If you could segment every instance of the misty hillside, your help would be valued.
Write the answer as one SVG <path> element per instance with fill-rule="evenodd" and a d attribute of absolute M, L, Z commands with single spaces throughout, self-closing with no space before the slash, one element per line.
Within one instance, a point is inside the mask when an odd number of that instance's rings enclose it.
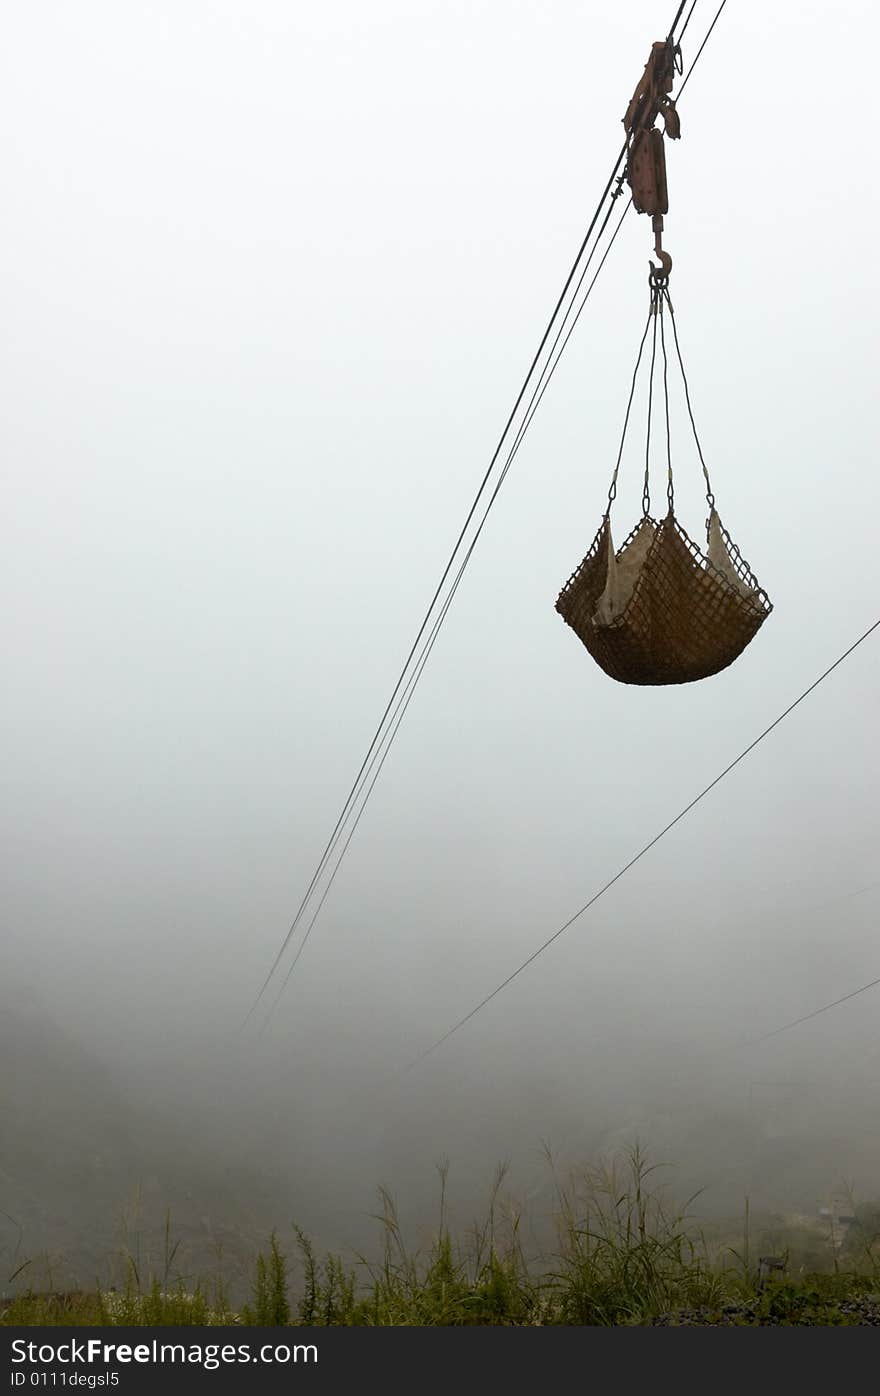
<path fill-rule="evenodd" d="M 108 1258 L 125 1251 L 160 1269 L 167 1209 L 187 1267 L 210 1274 L 222 1251 L 224 1276 L 238 1293 L 256 1250 L 274 1225 L 286 1234 L 295 1220 L 321 1243 L 336 1248 L 369 1248 L 375 1238 L 375 1194 L 380 1181 L 391 1188 L 411 1240 L 427 1245 L 436 1227 L 438 1192 L 436 1163 L 444 1154 L 451 1161 L 446 1201 L 453 1219 L 464 1228 L 482 1210 L 498 1163 L 511 1163 L 504 1193 L 522 1207 L 528 1234 L 540 1249 L 551 1244 L 560 1172 L 613 1156 L 639 1140 L 662 1169 L 664 1184 L 679 1201 L 699 1191 L 694 1214 L 715 1225 L 736 1224 L 747 1195 L 755 1213 L 810 1217 L 844 1179 L 845 1163 L 859 1156 L 861 1200 L 870 1195 L 871 1141 L 878 1142 L 876 1124 L 859 1118 L 856 1098 L 824 1099 L 824 1093 L 773 1092 L 746 1108 L 727 1092 L 716 1101 L 660 1079 L 641 1105 L 614 1103 L 588 1068 L 566 1079 L 500 1075 L 488 1104 L 478 1081 L 445 1088 L 432 1106 L 414 1097 L 357 1132 L 330 1129 L 313 1102 L 295 1094 L 285 1108 L 287 1073 L 264 1060 L 255 1075 L 237 1075 L 222 1062 L 142 1072 L 124 1058 L 113 1069 L 23 993 L 0 1012 L 0 1107 L 4 1124 L 0 1149 L 0 1239 L 4 1282 L 25 1258 L 32 1262 L 15 1283 L 108 1280 Z M 529 1121 L 550 1116 L 557 1135 L 545 1141 L 555 1155 L 556 1176 Z M 525 1117 L 514 1135 L 508 1126 L 520 1110 Z M 816 1108 L 823 1109 L 823 1131 L 816 1133 Z M 241 1126 L 230 1135 L 230 1118 Z"/>
<path fill-rule="evenodd" d="M 0 1014 L 0 1116 L 3 1122 L 0 1150 L 0 1284 L 27 1259 L 31 1261 L 18 1283 L 88 1283 L 98 1277 L 108 1282 L 107 1258 L 126 1250 L 157 1263 L 162 1251 L 165 1211 L 170 1210 L 175 1237 L 182 1237 L 191 1262 L 203 1272 L 216 1262 L 216 1247 L 223 1246 L 230 1275 L 250 1256 L 260 1229 L 249 1226 L 260 1193 L 252 1180 L 213 1164 L 181 1119 L 178 1131 L 132 1102 L 129 1093 L 110 1068 L 25 999 L 14 1004 L 6 1001 Z"/>

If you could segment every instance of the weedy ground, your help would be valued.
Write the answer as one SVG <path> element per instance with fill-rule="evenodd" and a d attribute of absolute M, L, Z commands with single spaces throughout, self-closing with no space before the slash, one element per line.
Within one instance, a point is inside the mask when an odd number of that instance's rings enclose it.
<path fill-rule="evenodd" d="M 836 1244 L 817 1255 L 815 1237 L 790 1232 L 783 1273 L 762 1283 L 757 1257 L 772 1247 L 778 1254 L 780 1237 L 744 1221 L 740 1241 L 707 1236 L 688 1220 L 687 1209 L 670 1207 L 654 1183 L 654 1170 L 637 1147 L 614 1165 L 582 1171 L 556 1183 L 556 1245 L 551 1254 L 526 1255 L 518 1209 L 501 1197 L 506 1169 L 497 1170 L 485 1218 L 464 1236 L 454 1237 L 446 1221 L 446 1165 L 441 1166 L 439 1222 L 434 1241 L 421 1253 L 408 1249 L 391 1195 L 380 1189 L 380 1244 L 375 1257 L 317 1254 L 308 1236 L 296 1225 L 286 1240 L 273 1233 L 254 1263 L 251 1299 L 239 1309 L 230 1307 L 221 1278 L 202 1284 L 180 1274 L 168 1219 L 164 1254 L 158 1267 L 144 1276 L 131 1254 L 124 1255 L 124 1277 L 118 1288 L 86 1291 L 25 1293 L 0 1302 L 0 1323 L 7 1325 L 149 1326 L 241 1324 L 262 1326 L 661 1325 L 880 1325 L 880 1253 L 876 1209 L 865 1209 L 843 1248 Z"/>

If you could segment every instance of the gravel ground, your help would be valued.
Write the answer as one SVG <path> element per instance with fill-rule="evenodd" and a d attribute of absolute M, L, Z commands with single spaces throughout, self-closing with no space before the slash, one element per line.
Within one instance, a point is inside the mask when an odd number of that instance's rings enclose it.
<path fill-rule="evenodd" d="M 810 1326 L 825 1325 L 848 1326 L 880 1326 L 880 1292 L 840 1300 L 818 1299 L 811 1303 L 797 1302 L 768 1304 L 730 1303 L 717 1310 L 707 1308 L 687 1310 L 662 1315 L 653 1320 L 653 1326 Z"/>

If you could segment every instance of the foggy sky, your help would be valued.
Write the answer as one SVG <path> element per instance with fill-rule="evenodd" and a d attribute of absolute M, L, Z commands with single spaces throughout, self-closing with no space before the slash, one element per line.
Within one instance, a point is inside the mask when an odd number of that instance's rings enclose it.
<path fill-rule="evenodd" d="M 877 638 L 868 641 L 600 903 L 439 1053 L 406 1077 L 400 1070 L 496 985 L 667 822 L 876 618 L 876 186 L 866 176 L 878 20 L 868 4 L 728 4 L 681 102 L 682 140 L 668 148 L 670 281 L 697 420 L 722 517 L 776 606 L 733 668 L 685 688 L 631 689 L 606 679 L 552 609 L 559 589 L 587 551 L 602 513 L 646 305 L 650 220 L 631 213 L 493 512 L 383 775 L 270 1032 L 260 1041 L 237 1030 L 283 938 L 385 704 L 622 140 L 620 119 L 671 4 L 453 3 L 41 3 L 10 13 L 0 89 L 4 131 L 3 553 L 3 1017 L 16 1036 L 28 1015 L 105 1066 L 131 1105 L 235 1168 L 292 1180 L 305 1213 L 366 1209 L 374 1180 L 430 1190 L 432 1160 L 449 1153 L 475 1189 L 502 1155 L 531 1175 L 541 1137 L 574 1151 L 606 1148 L 636 1132 L 731 1197 L 756 1184 L 747 1160 L 713 1154 L 714 1110 L 744 1111 L 753 1082 L 801 1083 L 794 1121 L 808 1190 L 834 1171 L 870 1190 L 879 1173 L 876 998 L 869 995 L 756 1049 L 741 1044 L 877 976 Z M 672 432 L 680 518 L 696 538 L 704 517 L 699 471 L 677 391 Z M 640 508 L 642 415 L 637 407 L 613 523 L 621 540 Z M 66 1125 L 51 1110 L 34 1135 L 63 1157 Z M 700 0 L 684 48 L 690 62 L 716 6 Z M 765 1185 L 777 1201 L 793 1188 L 791 1162 Z"/>

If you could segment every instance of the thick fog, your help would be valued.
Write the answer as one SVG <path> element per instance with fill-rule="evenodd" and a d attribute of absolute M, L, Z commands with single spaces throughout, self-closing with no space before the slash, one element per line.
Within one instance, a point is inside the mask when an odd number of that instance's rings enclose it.
<path fill-rule="evenodd" d="M 682 141 L 668 147 L 670 282 L 698 425 L 722 517 L 773 600 L 775 611 L 738 662 L 713 679 L 679 688 L 630 688 L 607 679 L 553 609 L 558 591 L 588 549 L 603 511 L 647 299 L 650 219 L 630 213 L 494 510 L 343 866 L 266 1033 L 241 1025 L 289 928 L 488 461 L 622 141 L 622 112 L 674 5 L 495 0 L 166 3 L 38 2 L 8 14 L 0 99 L 5 136 L 3 297 L 3 966 L 1 994 L 0 1292 L 16 1257 L 48 1253 L 80 1279 L 94 1275 L 139 1187 L 143 1225 L 158 1226 L 165 1206 L 190 1234 L 222 1241 L 244 1265 L 250 1244 L 294 1218 L 326 1245 L 366 1245 L 376 1183 L 388 1183 L 416 1234 L 434 1223 L 438 1159 L 449 1155 L 455 1215 L 469 1222 L 502 1158 L 526 1209 L 550 1207 L 544 1140 L 570 1162 L 641 1140 L 707 1214 L 735 1215 L 747 1193 L 758 1207 L 812 1211 L 845 1178 L 861 1197 L 880 1196 L 878 989 L 758 1045 L 754 1040 L 877 977 L 877 635 L 872 636 L 549 950 L 427 1060 L 404 1070 L 590 898 L 876 619 L 880 564 L 876 542 L 877 185 L 869 178 L 877 20 L 867 3 L 727 4 L 681 101 Z M 697 538 L 705 516 L 698 462 L 673 383 L 673 446 L 681 521 Z M 645 395 L 638 398 L 613 521 L 620 540 L 640 512 Z M 717 6 L 699 0 L 683 46 L 691 61 Z"/>

